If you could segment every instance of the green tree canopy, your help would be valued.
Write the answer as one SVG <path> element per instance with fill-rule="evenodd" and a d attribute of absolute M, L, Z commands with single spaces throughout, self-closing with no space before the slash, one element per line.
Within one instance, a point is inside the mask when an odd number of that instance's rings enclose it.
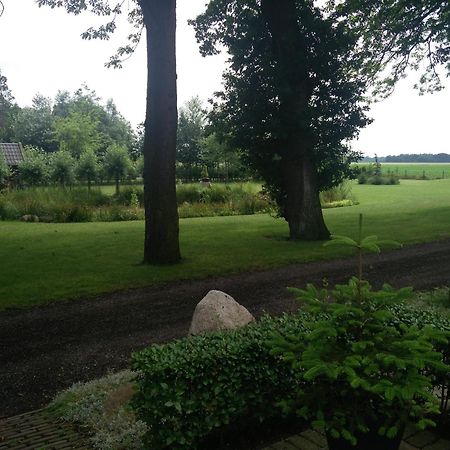
<path fill-rule="evenodd" d="M 450 3 L 445 0 L 330 0 L 328 6 L 333 18 L 338 21 L 344 21 L 346 28 L 358 38 L 354 50 L 363 73 L 375 84 L 375 92 L 384 95 L 389 94 L 398 80 L 405 75 L 407 69 L 418 70 L 421 74 L 418 84 L 422 92 L 442 89 L 442 77 L 450 74 L 449 58 L 450 54 Z"/>
<path fill-rule="evenodd" d="M 19 174 L 21 182 L 27 185 L 34 186 L 45 183 L 49 179 L 50 173 L 48 157 L 48 154 L 38 148 L 30 146 L 25 146 L 25 159 L 19 165 Z"/>
<path fill-rule="evenodd" d="M 245 174 L 246 170 L 243 166 L 240 156 L 240 151 L 231 145 L 230 139 L 226 136 L 222 135 L 220 138 L 217 133 L 211 132 L 200 141 L 202 156 L 204 164 L 208 167 L 210 172 L 214 171 L 225 176 L 225 179 L 237 177 L 241 178 Z"/>
<path fill-rule="evenodd" d="M 203 164 L 200 142 L 204 134 L 204 129 L 206 121 L 206 113 L 202 105 L 200 98 L 197 96 L 189 100 L 179 109 L 178 120 L 177 143 L 177 161 L 189 168 Z"/>
<path fill-rule="evenodd" d="M 101 139 L 98 129 L 98 121 L 87 115 L 84 115 L 79 112 L 72 111 L 66 118 L 57 118 L 54 123 L 55 137 L 59 144 L 61 150 L 68 151 L 73 157 L 78 158 L 84 153 L 90 150 L 95 152 L 99 148 Z"/>
<path fill-rule="evenodd" d="M 357 135 L 359 129 L 367 123 L 363 94 L 366 86 L 350 64 L 354 40 L 345 31 L 344 25 L 328 17 L 310 2 L 291 0 L 247 0 L 243 3 L 236 0 L 212 0 L 203 15 L 199 16 L 194 23 L 203 54 L 214 54 L 222 45 L 226 47 L 230 55 L 230 66 L 224 75 L 224 91 L 217 96 L 212 117 L 218 131 L 229 135 L 234 146 L 243 150 L 247 162 L 259 172 L 279 206 L 281 213 L 289 223 L 291 239 L 323 239 L 329 236 L 322 217 L 318 191 L 338 184 L 350 171 L 350 163 L 359 157 L 345 143 Z"/>
<path fill-rule="evenodd" d="M 67 91 L 59 91 L 55 98 L 53 109 L 53 114 L 55 118 L 56 131 L 58 136 L 62 133 L 64 139 L 63 146 L 67 144 L 72 154 L 78 156 L 88 147 L 93 148 L 99 156 L 103 155 L 108 147 L 114 144 L 124 146 L 131 150 L 135 139 L 133 130 L 129 122 L 121 115 L 112 99 L 107 100 L 105 105 L 101 105 L 101 100 L 94 91 L 84 85 L 72 94 Z M 77 147 L 75 143 L 78 139 L 81 144 Z M 74 145 L 69 141 L 73 141 Z"/>
<path fill-rule="evenodd" d="M 15 105 L 14 98 L 9 88 L 7 83 L 7 79 L 0 70 L 0 141 L 5 142 L 10 142 L 14 140 L 13 125 L 14 119 L 18 109 L 17 105 Z"/>
<path fill-rule="evenodd" d="M 52 113 L 52 104 L 51 99 L 44 97 L 38 93 L 33 99 L 32 106 L 19 109 L 13 125 L 14 131 L 15 139 L 23 144 L 38 147 L 48 152 L 55 152 L 58 148 L 58 144 L 55 139 L 53 128 L 54 120 Z"/>
<path fill-rule="evenodd" d="M 88 149 L 82 153 L 78 161 L 76 168 L 76 174 L 80 180 L 87 181 L 88 185 L 88 189 L 90 192 L 92 181 L 96 180 L 99 170 L 99 166 L 97 158 L 93 150 L 92 149 Z"/>
<path fill-rule="evenodd" d="M 120 190 L 120 181 L 124 179 L 132 168 L 131 160 L 127 151 L 124 147 L 114 145 L 108 148 L 105 154 L 103 163 L 106 174 L 110 177 L 114 179 L 116 186 L 116 194 L 118 194 Z"/>
<path fill-rule="evenodd" d="M 51 177 L 54 181 L 59 183 L 60 185 L 64 187 L 73 183 L 75 179 L 75 160 L 69 152 L 64 150 L 60 150 L 51 155 L 50 161 L 50 165 Z"/>

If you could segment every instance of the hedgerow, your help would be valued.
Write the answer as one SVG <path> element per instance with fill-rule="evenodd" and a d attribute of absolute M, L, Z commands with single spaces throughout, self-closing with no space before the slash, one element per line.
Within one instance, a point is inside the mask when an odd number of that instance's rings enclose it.
<path fill-rule="evenodd" d="M 147 424 L 149 430 L 146 436 L 147 448 L 193 449 L 205 437 L 216 429 L 239 423 L 256 420 L 262 422 L 281 415 L 277 404 L 296 383 L 295 373 L 289 366 L 270 354 L 266 342 L 276 329 L 306 329 L 305 315 L 285 316 L 279 318 L 264 317 L 257 323 L 238 330 L 194 336 L 164 345 L 154 345 L 134 355 L 132 368 L 138 371 L 138 391 L 132 402 L 138 418 Z"/>
<path fill-rule="evenodd" d="M 288 364 L 278 357 L 271 355 L 267 342 L 276 331 L 287 334 L 298 331 L 307 331 L 315 317 L 304 313 L 292 314 L 278 318 L 264 317 L 258 322 L 239 330 L 208 334 L 186 338 L 169 344 L 152 346 L 133 356 L 133 369 L 138 372 L 137 381 L 138 389 L 132 404 L 138 418 L 147 425 L 148 429 L 145 439 L 146 448 L 163 449 L 193 449 L 206 437 L 214 431 L 237 423 L 244 424 L 253 420 L 262 422 L 281 417 L 283 413 L 279 405 L 298 385 L 300 378 Z M 442 331 L 450 331 L 450 319 L 430 309 L 424 310 L 412 305 L 397 305 L 391 308 L 394 323 L 422 326 L 431 325 Z M 430 373 L 435 386 L 448 387 L 448 380 L 435 373 Z M 448 362 L 448 348 L 439 348 L 443 353 L 443 359 Z"/>

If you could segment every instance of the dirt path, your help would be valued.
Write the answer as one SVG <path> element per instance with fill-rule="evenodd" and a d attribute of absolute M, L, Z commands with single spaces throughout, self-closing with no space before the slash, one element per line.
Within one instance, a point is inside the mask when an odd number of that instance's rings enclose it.
<path fill-rule="evenodd" d="M 169 284 L 164 286 L 126 291 L 70 302 L 59 302 L 26 310 L 13 310 L 0 313 L 0 418 L 42 407 L 58 391 L 77 381 L 84 381 L 104 375 L 109 370 L 116 370 L 126 367 L 131 353 L 151 343 L 163 342 L 186 335 L 195 305 L 211 289 L 224 290 L 258 317 L 265 311 L 274 314 L 292 309 L 295 303 L 286 292 L 285 286 L 303 286 L 308 282 L 320 283 L 325 276 L 331 283 L 342 282 L 354 273 L 354 258 L 294 265 L 277 269 L 204 280 Z M 418 245 L 369 256 L 366 278 L 376 285 L 388 282 L 398 287 L 414 285 L 418 290 L 450 284 L 450 240 Z"/>

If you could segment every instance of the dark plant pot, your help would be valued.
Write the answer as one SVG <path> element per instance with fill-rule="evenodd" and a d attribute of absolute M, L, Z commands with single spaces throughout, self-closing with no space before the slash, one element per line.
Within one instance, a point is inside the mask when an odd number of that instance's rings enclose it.
<path fill-rule="evenodd" d="M 404 432 L 404 426 L 399 432 L 396 437 L 392 439 L 378 435 L 379 426 L 374 426 L 372 430 L 367 433 L 355 433 L 355 435 L 357 442 L 356 446 L 352 446 L 349 441 L 342 438 L 335 439 L 327 433 L 327 441 L 329 450 L 398 450 L 400 446 Z"/>

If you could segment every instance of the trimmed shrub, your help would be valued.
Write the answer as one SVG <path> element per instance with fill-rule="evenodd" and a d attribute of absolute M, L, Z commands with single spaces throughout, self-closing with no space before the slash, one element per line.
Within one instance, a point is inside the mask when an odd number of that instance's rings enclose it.
<path fill-rule="evenodd" d="M 194 336 L 164 345 L 155 345 L 133 355 L 133 369 L 138 371 L 137 381 L 138 391 L 131 403 L 139 420 L 146 423 L 148 430 L 145 439 L 146 448 L 165 449 L 194 449 L 209 435 L 220 429 L 226 429 L 238 423 L 242 425 L 255 420 L 263 423 L 283 416 L 280 404 L 298 388 L 299 377 L 288 363 L 271 354 L 267 343 L 274 333 L 289 334 L 309 329 L 314 317 L 303 312 L 276 318 L 266 316 L 256 323 L 239 330 Z M 394 315 L 393 323 L 420 326 L 431 325 L 442 331 L 450 331 L 450 320 L 433 309 L 400 304 L 389 308 Z M 445 392 L 448 387 L 448 374 L 441 374 L 428 371 L 434 385 Z M 448 348 L 436 348 L 443 353 L 443 360 L 449 363 Z M 315 318 L 324 319 L 323 314 Z"/>
<path fill-rule="evenodd" d="M 278 318 L 264 317 L 258 322 L 238 330 L 194 336 L 164 345 L 155 345 L 133 355 L 133 369 L 138 371 L 137 382 L 139 389 L 132 402 L 137 417 L 147 424 L 149 430 L 145 437 L 146 448 L 163 449 L 193 449 L 208 435 L 218 429 L 253 421 L 263 422 L 282 415 L 277 405 L 296 384 L 295 374 L 290 365 L 271 355 L 265 343 L 276 330 L 292 331 L 298 329 L 305 329 L 305 315 L 300 314 Z"/>

